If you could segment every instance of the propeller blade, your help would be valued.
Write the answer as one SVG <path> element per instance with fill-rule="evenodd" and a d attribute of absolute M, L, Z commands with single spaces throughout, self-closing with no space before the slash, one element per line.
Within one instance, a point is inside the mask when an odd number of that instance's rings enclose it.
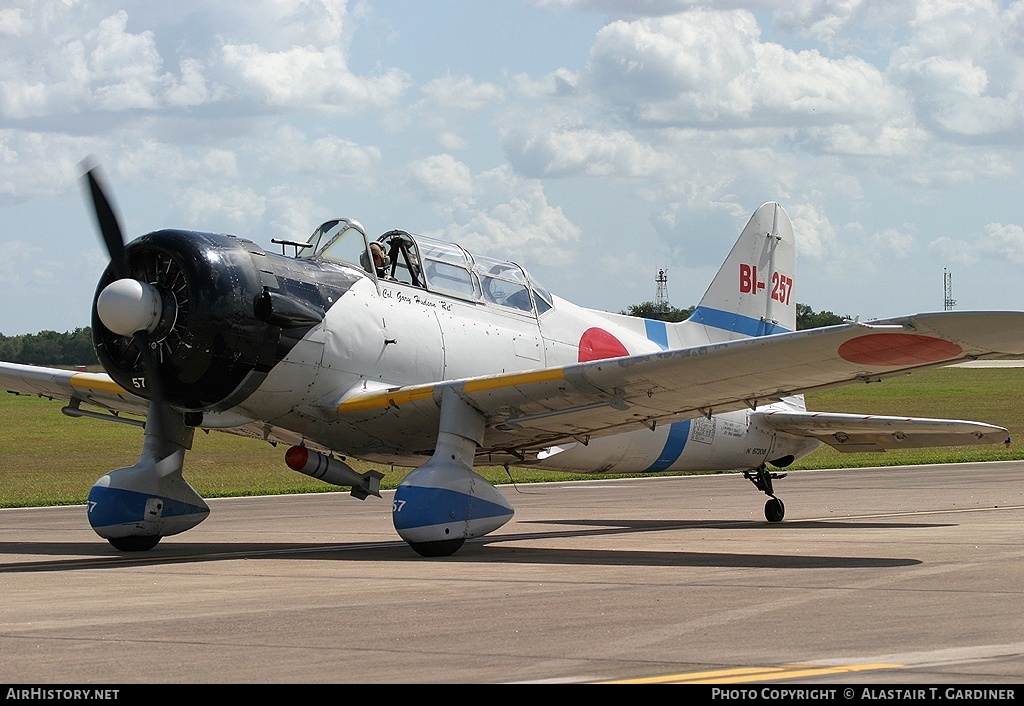
<path fill-rule="evenodd" d="M 125 251 L 123 235 L 117 217 L 109 200 L 106 195 L 96 168 L 90 168 L 86 173 L 94 209 L 95 218 L 118 279 L 130 277 L 131 273 Z"/>
<path fill-rule="evenodd" d="M 132 278 L 131 272 L 125 249 L 125 244 L 118 218 L 104 188 L 102 177 L 97 167 L 89 166 L 85 172 L 93 205 L 95 218 L 118 280 Z M 165 400 L 158 372 L 159 363 L 156 353 L 151 346 L 148 332 L 146 327 L 134 332 L 133 337 L 141 355 L 145 384 L 148 388 L 148 396 L 152 404 L 163 405 Z"/>

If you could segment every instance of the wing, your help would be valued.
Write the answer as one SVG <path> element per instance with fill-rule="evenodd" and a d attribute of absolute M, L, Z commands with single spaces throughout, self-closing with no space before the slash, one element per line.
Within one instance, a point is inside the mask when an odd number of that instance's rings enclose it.
<path fill-rule="evenodd" d="M 1008 439 L 1008 429 L 973 421 L 834 413 L 773 411 L 756 414 L 770 427 L 789 434 L 815 438 L 839 451 L 847 453 L 878 452 L 897 449 L 1001 443 Z"/>
<path fill-rule="evenodd" d="M 142 420 L 121 416 L 126 414 L 144 417 L 148 414 L 148 401 L 123 389 L 106 374 L 81 372 L 4 362 L 0 362 L 0 389 L 19 394 L 29 394 L 52 399 L 68 400 L 68 404 L 61 410 L 71 417 L 90 417 L 139 425 L 145 424 Z M 301 436 L 282 429 L 235 414 L 205 414 L 202 429 L 214 429 L 235 435 L 275 442 L 294 444 L 303 440 Z M 104 413 L 81 408 L 83 402 L 107 411 Z M 324 450 L 329 449 L 310 442 L 312 447 Z"/>
<path fill-rule="evenodd" d="M 144 399 L 129 393 L 105 374 L 89 373 L 11 363 L 0 362 L 0 389 L 20 394 L 31 394 L 54 399 L 65 399 L 72 403 L 66 410 L 74 416 L 78 413 L 78 404 L 86 402 L 104 409 L 116 416 L 122 413 L 145 415 L 148 410 L 148 403 Z"/>
<path fill-rule="evenodd" d="M 675 420 L 763 405 L 793 395 L 856 382 L 870 382 L 919 369 L 1008 354 L 1024 353 L 1024 312 L 945 312 L 904 317 L 867 324 L 849 324 L 530 371 L 395 388 L 381 392 L 358 393 L 341 400 L 336 410 L 341 419 L 381 438 L 402 439 L 402 446 L 428 453 L 436 441 L 442 388 L 450 387 L 482 413 L 488 422 L 482 454 L 510 453 L 515 456 L 571 439 L 581 440 L 667 423 Z"/>

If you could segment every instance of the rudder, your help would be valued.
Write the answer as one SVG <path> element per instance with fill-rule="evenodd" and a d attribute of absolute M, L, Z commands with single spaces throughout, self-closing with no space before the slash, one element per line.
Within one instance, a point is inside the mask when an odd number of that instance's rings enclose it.
<path fill-rule="evenodd" d="M 730 253 L 687 323 L 702 325 L 710 342 L 716 342 L 796 330 L 796 301 L 793 294 L 795 271 L 795 246 L 792 224 L 784 209 L 776 202 L 768 202 L 758 208 L 745 226 Z"/>

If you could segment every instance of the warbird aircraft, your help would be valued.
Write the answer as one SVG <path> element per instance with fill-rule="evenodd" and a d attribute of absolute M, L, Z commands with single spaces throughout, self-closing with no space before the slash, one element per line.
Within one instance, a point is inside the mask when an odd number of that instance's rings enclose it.
<path fill-rule="evenodd" d="M 65 414 L 121 420 L 145 416 L 143 448 L 136 464 L 104 474 L 88 493 L 87 516 L 93 529 L 120 551 L 151 550 L 163 537 L 187 531 L 209 516 L 209 507 L 182 476 L 195 428 L 239 434 L 289 446 L 284 459 L 290 468 L 345 488 L 358 499 L 380 495 L 380 473 L 353 470 L 346 458 L 413 467 L 394 493 L 392 513 L 395 530 L 419 555 L 443 556 L 507 523 L 514 511 L 502 493 L 472 469 L 477 463 L 594 473 L 735 470 L 766 494 L 765 519 L 779 523 L 785 510 L 773 487 L 780 470 L 825 444 L 847 451 L 1004 442 L 1007 429 L 969 421 L 808 412 L 803 393 L 838 385 L 876 381 L 912 370 L 1024 352 L 1024 312 L 940 312 L 796 331 L 794 234 L 783 207 L 767 202 L 756 210 L 690 319 L 676 324 L 585 309 L 551 293 L 516 263 L 404 231 L 391 231 L 371 241 L 358 221 L 340 218 L 323 223 L 305 243 L 274 239 L 281 255 L 231 235 L 175 230 L 154 231 L 125 244 L 120 225 L 95 168 L 85 172 L 100 232 L 112 260 L 97 285 L 92 321 L 95 348 L 106 375 L 0 363 L 0 388 L 67 400 Z"/>

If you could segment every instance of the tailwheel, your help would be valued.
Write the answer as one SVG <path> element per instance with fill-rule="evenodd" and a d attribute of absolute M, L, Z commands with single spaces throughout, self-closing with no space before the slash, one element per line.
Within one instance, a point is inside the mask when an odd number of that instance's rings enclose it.
<path fill-rule="evenodd" d="M 785 507 L 780 498 L 772 497 L 766 503 L 764 510 L 767 521 L 771 523 L 777 523 L 783 520 L 785 513 Z"/>
<path fill-rule="evenodd" d="M 744 478 L 751 481 L 757 489 L 762 491 L 771 498 L 766 502 L 764 511 L 767 521 L 771 523 L 777 523 L 783 520 L 785 513 L 785 507 L 782 501 L 774 495 L 773 480 L 786 477 L 785 473 L 769 472 L 764 464 L 755 471 L 744 471 Z"/>
<path fill-rule="evenodd" d="M 161 540 L 161 535 L 138 535 L 115 538 L 108 538 L 108 542 L 116 549 L 124 552 L 147 551 L 155 547 Z"/>
<path fill-rule="evenodd" d="M 426 542 L 409 542 L 409 546 L 421 556 L 429 558 L 450 556 L 460 549 L 464 543 L 465 538 L 459 538 L 455 539 Z"/>

